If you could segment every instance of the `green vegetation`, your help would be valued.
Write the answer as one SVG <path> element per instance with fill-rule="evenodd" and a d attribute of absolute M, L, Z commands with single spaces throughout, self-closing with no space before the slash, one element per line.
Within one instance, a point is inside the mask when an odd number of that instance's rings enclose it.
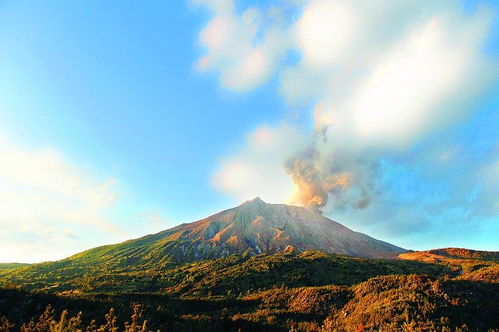
<path fill-rule="evenodd" d="M 401 259 L 435 264 L 446 267 L 452 271 L 451 274 L 462 280 L 468 280 L 483 281 L 499 283 L 499 252 L 494 252 L 476 251 L 467 249 L 457 248 L 447 248 L 445 249 L 439 249 L 417 252 L 410 252 L 399 255 Z"/>
<path fill-rule="evenodd" d="M 3 276 L 0 282 L 4 284 L 19 285 L 28 290 L 41 290 L 54 293 L 69 291 L 89 293 L 165 293 L 177 296 L 198 295 L 224 295 L 230 292 L 237 294 L 260 289 L 268 289 L 277 286 L 297 287 L 304 286 L 319 286 L 332 284 L 341 285 L 352 285 L 380 275 L 422 273 L 434 276 L 440 276 L 451 272 L 447 267 L 413 261 L 357 258 L 317 252 L 306 252 L 299 254 L 293 253 L 255 256 L 245 255 L 240 256 L 234 255 L 227 257 L 191 263 L 178 267 L 165 268 L 151 264 L 142 270 L 136 265 L 113 267 L 119 265 L 109 260 L 103 267 L 85 269 L 67 260 L 51 263 L 38 264 L 14 270 Z M 74 255 L 70 260 L 77 259 Z"/>
<path fill-rule="evenodd" d="M 408 261 L 358 258 L 329 254 L 321 252 L 307 252 L 300 254 L 286 254 L 264 255 L 242 257 L 234 256 L 224 259 L 219 259 L 189 264 L 172 270 L 167 274 L 165 278 L 170 286 L 165 289 L 167 293 L 178 296 L 193 295 L 197 296 L 211 294 L 222 295 L 232 292 L 237 294 L 262 289 L 268 289 L 277 286 L 295 287 L 308 286 L 320 286 L 332 284 L 339 285 L 352 285 L 378 275 L 425 273 L 436 276 L 445 274 L 448 270 L 441 266 Z"/>
<path fill-rule="evenodd" d="M 498 263 L 494 260 L 483 260 L 479 258 L 447 257 L 442 255 L 432 256 L 433 262 L 420 262 L 413 252 L 410 260 L 365 259 L 317 252 L 291 253 L 268 255 L 238 255 L 184 264 L 154 265 L 155 259 L 148 263 L 126 265 L 116 257 L 123 253 L 113 252 L 113 245 L 57 262 L 37 264 L 4 271 L 0 278 L 3 287 L 0 291 L 0 331 L 157 331 L 197 331 L 201 330 L 228 331 L 464 331 L 499 331 L 499 302 Z M 102 261 L 104 256 L 108 259 L 100 270 L 92 261 Z M 82 263 L 80 268 L 74 261 Z"/>
<path fill-rule="evenodd" d="M 133 322 L 130 318 L 139 302 L 143 311 L 140 315 L 141 322 L 134 324 L 142 328 L 144 320 L 150 330 L 176 331 L 218 330 L 241 331 L 356 331 L 360 325 L 365 330 L 378 330 L 382 328 L 386 331 L 402 330 L 407 331 L 425 330 L 430 331 L 490 331 L 499 326 L 499 319 L 496 314 L 499 300 L 499 289 L 497 284 L 455 280 L 442 280 L 419 275 L 391 275 L 371 279 L 353 286 L 340 286 L 302 287 L 294 288 L 280 287 L 263 291 L 250 292 L 241 296 L 217 296 L 176 298 L 164 295 L 140 294 L 117 295 L 107 294 L 89 294 L 56 296 L 48 294 L 27 292 L 20 290 L 0 290 L 0 315 L 7 316 L 0 320 L 13 331 L 24 325 L 33 327 L 41 321 L 37 317 L 41 315 L 46 329 L 33 329 L 24 331 L 48 331 L 49 326 L 61 321 L 60 314 L 65 315 L 64 324 L 77 323 L 80 328 L 91 326 L 90 331 L 97 331 L 99 327 L 109 326 L 98 331 L 112 331 L 105 314 L 114 316 L 114 326 L 122 331 Z M 44 309 L 50 303 L 55 310 L 50 319 L 45 318 Z"/>
<path fill-rule="evenodd" d="M 0 273 L 15 269 L 22 267 L 28 266 L 30 264 L 22 263 L 0 263 Z"/>
<path fill-rule="evenodd" d="M 422 275 L 412 275 L 408 276 L 386 276 L 374 278 L 352 287 L 353 297 L 344 307 L 331 318 L 334 326 L 340 329 L 360 324 L 367 329 L 383 327 L 390 328 L 404 327 L 408 330 L 416 328 L 427 330 L 440 330 L 445 327 L 460 328 L 468 327 L 483 330 L 499 327 L 499 320 L 496 315 L 499 307 L 499 285 L 494 283 L 480 283 L 465 281 L 433 279 Z"/>

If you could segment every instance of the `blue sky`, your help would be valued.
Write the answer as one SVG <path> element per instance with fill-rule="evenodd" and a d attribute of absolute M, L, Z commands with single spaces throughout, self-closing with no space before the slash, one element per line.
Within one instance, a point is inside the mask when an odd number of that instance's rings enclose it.
<path fill-rule="evenodd" d="M 320 0 L 297 2 L 275 1 L 271 2 L 214 0 L 186 2 L 135 1 L 0 1 L 0 162 L 0 196 L 5 207 L 0 207 L 0 261 L 37 261 L 60 258 L 93 246 L 123 240 L 201 218 L 259 195 L 269 202 L 309 205 L 320 197 L 328 201 L 320 204 L 325 214 L 352 228 L 408 248 L 421 249 L 453 245 L 498 251 L 499 209 L 495 184 L 499 184 L 499 138 L 498 95 L 499 7 L 493 2 L 445 1 L 438 5 L 424 1 L 393 5 L 382 2 L 379 11 L 357 2 Z M 430 79 L 417 73 L 425 70 L 436 75 Z M 310 167 L 307 177 L 296 165 Z M 422 69 L 402 73 L 410 65 Z M 374 101 L 372 95 L 390 97 Z"/>

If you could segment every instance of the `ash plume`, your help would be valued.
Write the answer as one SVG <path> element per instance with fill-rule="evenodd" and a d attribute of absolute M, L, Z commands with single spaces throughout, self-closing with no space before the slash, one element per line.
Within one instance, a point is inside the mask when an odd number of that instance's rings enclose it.
<path fill-rule="evenodd" d="M 363 209 L 369 206 L 376 194 L 374 183 L 377 163 L 369 158 L 359 158 L 354 152 L 350 152 L 346 149 L 336 148 L 328 142 L 325 134 L 327 130 L 322 129 L 316 131 L 314 139 L 309 146 L 287 159 L 284 166 L 287 172 L 291 177 L 295 186 L 295 191 L 289 203 L 308 208 L 318 213 L 322 213 L 324 209 L 328 210 L 349 208 L 358 209 Z"/>

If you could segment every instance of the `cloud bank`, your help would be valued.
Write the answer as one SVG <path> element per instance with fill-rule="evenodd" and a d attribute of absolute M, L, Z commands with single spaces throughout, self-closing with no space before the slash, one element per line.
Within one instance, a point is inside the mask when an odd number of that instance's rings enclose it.
<path fill-rule="evenodd" d="M 283 161 L 298 148 L 306 146 L 306 139 L 297 128 L 283 124 L 277 128 L 273 128 L 263 125 L 247 136 L 244 150 L 222 161 L 221 165 L 213 177 L 213 183 L 216 188 L 233 196 L 240 201 L 246 200 L 250 197 L 260 197 L 269 202 L 279 203 L 289 197 L 294 189 L 293 180 L 282 170 Z"/>
<path fill-rule="evenodd" d="M 429 136 L 448 133 L 454 126 L 471 117 L 478 99 L 497 82 L 499 61 L 484 55 L 483 48 L 490 33 L 491 23 L 498 13 L 482 6 L 466 12 L 458 1 L 378 1 L 316 0 L 280 3 L 268 7 L 258 6 L 238 9 L 233 1 L 199 1 L 213 12 L 213 17 L 199 34 L 199 39 L 207 54 L 199 60 L 198 67 L 215 72 L 224 88 L 241 92 L 260 86 L 274 76 L 280 78 L 279 92 L 290 106 L 309 109 L 315 125 L 307 135 L 303 134 L 299 144 L 289 143 L 287 139 L 257 145 L 251 140 L 238 154 L 228 157 L 213 178 L 217 188 L 241 200 L 264 191 L 271 201 L 289 202 L 336 215 L 346 215 L 346 219 L 359 220 L 371 214 L 370 222 L 403 232 L 406 225 L 429 225 L 431 217 L 416 209 L 435 210 L 441 220 L 448 218 L 465 219 L 490 216 L 496 205 L 490 197 L 490 187 L 474 175 L 473 170 L 491 175 L 494 166 L 491 147 L 479 161 L 453 158 L 454 164 L 444 163 L 432 158 L 435 149 Z M 390 176 L 402 172 L 405 179 L 418 179 L 420 195 L 426 195 L 428 191 L 439 191 L 434 200 L 423 205 L 420 197 L 392 198 L 412 188 L 398 188 Z M 266 126 L 267 136 L 281 137 L 284 125 L 288 132 L 293 124 Z M 438 188 L 432 186 L 432 174 L 446 171 L 453 173 L 463 170 L 461 177 L 447 176 L 435 180 Z M 450 155 L 462 142 L 451 142 L 439 148 L 442 155 Z M 470 185 L 476 193 L 474 197 L 459 189 L 462 183 Z M 395 219 L 404 224 L 399 227 L 386 226 Z M 467 210 L 457 213 L 458 206 Z M 283 20 L 284 13 L 293 13 Z M 266 174 L 279 181 L 270 181 Z"/>
<path fill-rule="evenodd" d="M 106 233 L 110 235 L 119 233 L 118 229 L 104 215 L 105 210 L 111 206 L 118 197 L 115 180 L 111 179 L 97 181 L 86 171 L 69 163 L 55 150 L 51 148 L 32 150 L 17 146 L 4 137 L 0 137 L 0 238 L 3 250 L 0 254 L 0 261 L 9 261 L 19 259 L 23 261 L 39 261 L 48 257 L 53 259 L 65 257 L 81 247 L 77 235 L 83 231 L 92 231 L 97 234 Z"/>

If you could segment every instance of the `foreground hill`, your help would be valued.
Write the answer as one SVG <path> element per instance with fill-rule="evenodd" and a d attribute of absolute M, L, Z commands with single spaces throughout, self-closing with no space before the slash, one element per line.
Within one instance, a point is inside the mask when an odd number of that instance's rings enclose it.
<path fill-rule="evenodd" d="M 290 252 L 271 255 L 234 255 L 227 257 L 195 262 L 168 269 L 126 270 L 126 269 L 111 271 L 95 269 L 85 271 L 64 265 L 64 262 L 37 265 L 17 269 L 4 274 L 0 279 L 0 284 L 21 286 L 29 290 L 40 290 L 53 293 L 75 292 L 80 293 L 143 293 L 170 294 L 176 296 L 196 296 L 236 294 L 283 285 L 290 287 L 311 286 L 319 286 L 331 284 L 342 285 L 352 285 L 380 275 L 425 273 L 436 277 L 451 273 L 451 269 L 444 266 L 410 261 L 387 259 L 368 259 L 317 252 L 308 252 L 300 253 Z M 60 264 L 55 269 L 53 264 Z"/>
<path fill-rule="evenodd" d="M 415 260 L 371 259 L 317 252 L 291 252 L 269 255 L 239 255 L 194 262 L 166 269 L 106 271 L 90 270 L 82 274 L 73 268 L 65 269 L 62 263 L 57 270 L 23 267 L 5 273 L 0 281 L 6 289 L 0 289 L 0 328 L 16 324 L 10 331 L 16 331 L 24 324 L 23 332 L 38 331 L 60 330 L 115 331 L 117 326 L 124 327 L 125 322 L 137 321 L 140 329 L 143 320 L 147 320 L 150 330 L 175 331 L 321 331 L 496 331 L 499 326 L 499 288 L 497 262 L 472 258 L 430 263 Z M 73 319 L 58 319 L 65 308 Z M 55 308 L 44 312 L 44 308 L 50 304 Z M 142 307 L 143 315 L 139 314 L 137 303 Z M 82 310 L 83 316 L 76 316 Z"/>
<path fill-rule="evenodd" d="M 145 319 L 150 330 L 179 331 L 327 331 L 496 331 L 499 326 L 499 284 L 487 280 L 475 281 L 454 279 L 444 266 L 410 261 L 376 260 L 338 256 L 316 252 L 297 254 L 283 254 L 241 257 L 236 256 L 189 264 L 166 272 L 162 275 L 102 275 L 87 281 L 94 291 L 109 291 L 92 293 L 87 290 L 59 291 L 56 295 L 46 292 L 54 289 L 33 292 L 17 289 L 0 289 L 0 328 L 14 324 L 17 330 L 25 323 L 23 331 L 48 331 L 51 324 L 53 330 L 117 331 L 116 327 L 124 327 L 125 322 L 137 322 L 138 328 L 129 331 L 139 331 Z M 157 278 L 172 285 L 154 293 L 123 293 L 123 284 L 133 292 L 135 287 Z M 58 319 L 65 308 L 73 319 Z M 405 274 L 417 269 L 424 274 Z M 49 303 L 56 309 L 43 310 Z M 81 310 L 84 315 L 76 316 Z"/>
<path fill-rule="evenodd" d="M 434 263 L 437 262 L 450 262 L 458 260 L 469 260 L 482 261 L 499 262 L 499 252 L 485 251 L 480 251 L 462 248 L 445 248 L 441 249 L 435 249 L 424 251 L 412 251 L 400 254 L 398 257 L 402 259 L 411 260 L 415 260 Z"/>
<path fill-rule="evenodd" d="M 463 280 L 484 280 L 499 283 L 499 252 L 483 251 L 479 251 L 461 248 L 444 248 L 425 251 L 408 252 L 398 255 L 399 259 L 436 264 L 448 267 L 457 278 Z"/>
<path fill-rule="evenodd" d="M 6 272 L 4 271 L 13 270 L 22 267 L 28 266 L 30 264 L 24 263 L 0 263 L 0 271 Z"/>

